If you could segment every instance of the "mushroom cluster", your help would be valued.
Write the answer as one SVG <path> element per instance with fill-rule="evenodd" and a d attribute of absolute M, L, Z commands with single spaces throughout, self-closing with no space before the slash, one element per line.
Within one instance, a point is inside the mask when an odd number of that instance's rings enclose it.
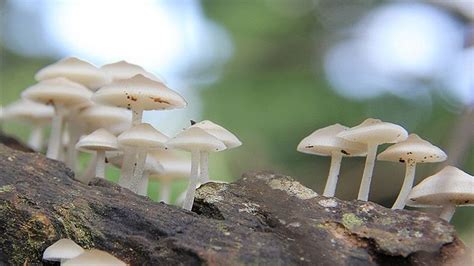
<path fill-rule="evenodd" d="M 43 253 L 43 261 L 58 262 L 63 266 L 84 265 L 101 265 L 120 266 L 124 266 L 128 264 L 115 257 L 107 252 L 96 249 L 85 250 L 80 246 L 70 239 L 60 239 L 47 248 Z"/>
<path fill-rule="evenodd" d="M 171 182 L 180 178 L 190 178 L 184 208 L 191 209 L 197 184 L 209 181 L 208 160 L 209 152 L 221 151 L 242 145 L 237 137 L 222 127 L 210 121 L 203 121 L 179 133 L 173 138 L 168 137 L 149 124 L 142 122 L 143 111 L 168 110 L 187 107 L 187 101 L 158 77 L 137 65 L 122 61 L 105 65 L 99 68 L 83 60 L 73 57 L 69 57 L 45 67 L 35 75 L 36 83 L 22 92 L 22 99 L 1 109 L 0 121 L 20 121 L 34 126 L 28 144 L 34 149 L 40 152 L 43 148 L 43 130 L 49 123 L 51 127 L 48 144 L 45 148 L 47 157 L 63 161 L 76 173 L 75 178 L 87 185 L 93 177 L 106 178 L 105 163 L 110 162 L 122 170 L 118 184 L 146 197 L 150 178 L 161 182 L 160 198 L 169 203 L 170 187 Z M 77 152 L 92 153 L 91 159 L 86 169 L 79 174 Z M 191 151 L 192 163 L 188 159 L 175 155 L 176 151 L 171 149 Z"/>
<path fill-rule="evenodd" d="M 432 163 L 445 161 L 447 157 L 444 151 L 415 134 L 409 134 L 401 126 L 375 119 L 370 118 L 352 128 L 348 128 L 339 124 L 332 125 L 315 131 L 300 142 L 296 148 L 300 152 L 325 156 L 331 156 L 331 164 L 327 181 L 323 196 L 330 197 L 335 195 L 336 188 L 342 157 L 347 156 L 367 156 L 359 192 L 358 199 L 364 201 L 368 200 L 375 159 L 404 163 L 406 167 L 404 182 L 392 209 L 403 209 L 407 203 L 410 206 L 443 206 L 441 217 L 448 221 L 454 212 L 455 206 L 460 205 L 469 205 L 474 203 L 474 178 L 458 169 L 453 167 L 447 167 L 436 175 L 427 178 L 412 189 L 414 183 L 416 163 Z M 377 156 L 377 146 L 386 143 L 395 143 L 384 151 Z"/>

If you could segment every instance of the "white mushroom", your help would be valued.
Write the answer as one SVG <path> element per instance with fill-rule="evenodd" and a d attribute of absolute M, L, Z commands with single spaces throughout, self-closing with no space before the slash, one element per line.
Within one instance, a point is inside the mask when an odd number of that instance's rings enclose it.
<path fill-rule="evenodd" d="M 404 209 L 408 195 L 412 189 L 415 176 L 416 163 L 427 163 L 440 162 L 446 160 L 447 156 L 442 150 L 427 141 L 422 139 L 417 134 L 410 134 L 407 139 L 389 147 L 383 152 L 379 154 L 377 158 L 378 160 L 399 162 L 406 164 L 406 169 L 404 181 L 398 197 L 392 207 L 392 209 Z"/>
<path fill-rule="evenodd" d="M 119 259 L 108 253 L 97 249 L 92 249 L 90 250 L 86 250 L 85 252 L 78 256 L 65 262 L 63 265 L 66 266 L 122 266 L 126 266 L 127 264 Z"/>
<path fill-rule="evenodd" d="M 223 142 L 227 146 L 226 150 L 234 148 L 242 145 L 242 142 L 233 134 L 223 127 L 208 120 L 205 120 L 194 124 L 190 127 L 196 127 L 200 128 L 204 130 L 215 137 Z M 209 182 L 209 176 L 208 163 L 209 151 L 201 151 L 200 156 L 200 176 L 199 178 L 201 183 Z"/>
<path fill-rule="evenodd" d="M 92 94 L 90 90 L 80 84 L 71 81 L 65 78 L 56 78 L 42 81 L 26 89 L 22 94 L 22 98 L 28 99 L 34 101 L 43 103 L 53 105 L 55 109 L 55 114 L 52 121 L 51 131 L 50 136 L 47 153 L 47 157 L 53 159 L 57 159 L 59 154 L 59 150 L 61 147 L 61 135 L 63 124 L 63 120 L 69 108 L 73 107 L 88 101 Z"/>
<path fill-rule="evenodd" d="M 346 140 L 335 136 L 339 133 L 348 129 L 348 128 L 339 124 L 335 124 L 315 131 L 301 141 L 297 147 L 297 151 L 305 153 L 323 156 L 331 156 L 331 163 L 328 177 L 323 195 L 327 197 L 334 197 L 338 180 L 341 162 L 343 156 L 365 156 L 367 151 L 367 145 Z"/>
<path fill-rule="evenodd" d="M 336 136 L 350 141 L 368 144 L 367 145 L 367 156 L 364 170 L 358 195 L 358 199 L 364 201 L 368 201 L 369 192 L 378 146 L 385 143 L 396 143 L 406 139 L 408 135 L 407 131 L 405 129 L 398 125 L 386 122 L 382 122 L 381 120 L 369 118 L 357 126 L 341 132 Z"/>
<path fill-rule="evenodd" d="M 21 99 L 3 107 L 3 120 L 6 121 L 12 120 L 13 121 L 18 121 L 27 124 L 31 124 L 33 128 L 28 141 L 28 146 L 37 151 L 40 151 L 43 145 L 43 130 L 46 123 L 49 123 L 54 115 L 54 108 L 50 106 L 40 103 L 35 102 L 25 99 Z"/>
<path fill-rule="evenodd" d="M 187 104 L 183 97 L 176 92 L 170 89 L 163 83 L 139 74 L 131 78 L 119 80 L 112 82 L 112 83 L 101 88 L 93 95 L 92 100 L 98 103 L 111 106 L 115 106 L 130 109 L 132 110 L 132 124 L 135 125 L 141 123 L 142 119 L 143 110 L 164 110 L 180 108 L 184 108 Z"/>
<path fill-rule="evenodd" d="M 474 206 L 474 177 L 455 167 L 451 166 L 445 166 L 442 170 L 435 174 L 426 178 L 412 189 L 409 195 L 406 205 L 414 207 L 443 207 L 439 217 L 449 222 L 454 214 L 456 206 Z"/>
<path fill-rule="evenodd" d="M 122 60 L 114 63 L 103 65 L 100 69 L 110 76 L 113 81 L 124 79 L 128 79 L 138 74 L 140 74 L 150 79 L 158 81 L 164 82 L 161 77 L 157 77 L 140 66 L 135 64 L 130 63 Z"/>
<path fill-rule="evenodd" d="M 105 178 L 105 155 L 106 151 L 114 151 L 118 149 L 117 138 L 106 130 L 104 129 L 99 129 L 81 139 L 76 145 L 76 149 L 86 152 L 96 152 L 95 163 L 96 167 L 95 176 L 101 178 Z M 88 184 L 90 180 L 79 180 L 84 183 Z"/>
<path fill-rule="evenodd" d="M 84 249 L 78 245 L 70 239 L 60 239 L 46 249 L 43 253 L 43 260 L 60 262 L 62 266 L 67 261 L 78 256 L 84 252 Z"/>
<path fill-rule="evenodd" d="M 86 124 L 86 128 L 89 133 L 100 128 L 104 128 L 113 134 L 119 134 L 129 128 L 132 120 L 132 115 L 130 111 L 122 108 L 110 106 L 98 105 L 96 104 L 83 109 L 80 112 L 77 117 Z"/>
<path fill-rule="evenodd" d="M 183 204 L 183 209 L 191 210 L 193 204 L 195 191 L 198 182 L 199 160 L 200 151 L 215 152 L 227 149 L 224 143 L 204 130 L 198 127 L 190 127 L 176 135 L 176 136 L 168 141 L 167 145 L 170 147 L 191 152 L 191 175 L 186 194 L 185 200 Z"/>

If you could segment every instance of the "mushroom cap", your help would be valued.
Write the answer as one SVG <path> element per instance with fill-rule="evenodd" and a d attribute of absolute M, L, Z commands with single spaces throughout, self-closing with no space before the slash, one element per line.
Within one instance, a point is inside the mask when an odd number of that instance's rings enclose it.
<path fill-rule="evenodd" d="M 22 92 L 22 97 L 33 101 L 47 104 L 68 106 L 70 107 L 77 106 L 88 101 L 92 95 L 92 92 L 81 84 L 74 82 L 62 77 L 56 78 L 41 81 L 34 85 L 29 87 Z"/>
<path fill-rule="evenodd" d="M 297 146 L 297 151 L 304 153 L 319 155 L 324 156 L 331 156 L 335 152 L 341 153 L 344 156 L 362 156 L 366 155 L 367 151 L 367 145 L 360 143 L 349 141 L 342 138 L 335 136 L 339 133 L 344 131 L 349 128 L 339 124 L 335 124 L 317 130 L 308 136 L 303 139 Z"/>
<path fill-rule="evenodd" d="M 92 100 L 100 104 L 134 109 L 151 110 L 164 110 L 180 108 L 184 108 L 187 104 L 183 97 L 176 92 L 170 89 L 163 83 L 146 77 L 141 74 L 138 74 L 131 78 L 119 80 L 113 82 L 101 88 L 92 96 Z"/>
<path fill-rule="evenodd" d="M 35 78 L 38 81 L 60 77 L 63 77 L 75 82 L 82 84 L 87 87 L 91 89 L 96 89 L 105 84 L 111 81 L 110 77 L 104 72 L 100 70 L 96 67 L 90 63 L 74 57 L 69 57 L 60 60 L 57 62 L 47 66 L 40 70 L 36 73 Z"/>
<path fill-rule="evenodd" d="M 386 143 L 396 143 L 404 140 L 407 138 L 408 134 L 406 130 L 400 126 L 392 123 L 384 122 L 378 119 L 369 118 L 364 121 L 360 124 L 347 130 L 341 132 L 336 136 L 350 141 L 364 143 L 368 144 L 369 143 L 381 144 Z"/>
<path fill-rule="evenodd" d="M 179 153 L 173 150 L 157 150 L 148 155 L 157 160 L 163 167 L 163 172 L 156 174 L 150 176 L 150 179 L 161 180 L 167 179 L 168 180 L 182 179 L 190 176 L 191 168 L 191 161 L 189 157 Z"/>
<path fill-rule="evenodd" d="M 192 127 L 198 127 L 204 130 L 215 137 L 220 140 L 226 145 L 227 149 L 229 149 L 237 147 L 242 145 L 242 142 L 232 133 L 223 127 L 208 120 L 204 120 L 191 126 Z"/>
<path fill-rule="evenodd" d="M 38 123 L 45 123 L 50 121 L 54 115 L 54 108 L 51 106 L 36 102 L 26 99 L 20 99 L 2 108 L 3 110 L 3 120 L 16 120 L 24 122 L 31 122 L 35 124 Z"/>
<path fill-rule="evenodd" d="M 126 266 L 126 263 L 120 260 L 107 252 L 95 249 L 90 249 L 92 250 L 87 250 L 82 254 L 61 264 L 67 266 L 79 266 L 89 265 L 112 266 Z"/>
<path fill-rule="evenodd" d="M 43 260 L 52 261 L 60 261 L 66 259 L 70 259 L 78 256 L 84 252 L 84 249 L 70 239 L 60 239 L 46 249 L 43 253 Z"/>
<path fill-rule="evenodd" d="M 221 151 L 227 149 L 223 142 L 206 131 L 198 127 L 189 127 L 183 131 L 178 134 L 167 142 L 167 146 L 177 149 L 188 151 L 199 151 L 216 152 Z"/>
<path fill-rule="evenodd" d="M 88 135 L 81 138 L 76 145 L 76 149 L 86 152 L 95 152 L 100 150 L 107 151 L 112 151 L 118 149 L 117 137 L 110 133 L 106 130 L 101 128 Z"/>
<path fill-rule="evenodd" d="M 79 115 L 79 119 L 85 122 L 89 128 L 95 129 L 102 128 L 111 128 L 117 125 L 127 124 L 129 129 L 132 122 L 132 115 L 131 111 L 122 108 L 110 106 L 98 105 L 93 105 L 80 111 Z"/>
<path fill-rule="evenodd" d="M 474 205 L 474 177 L 453 166 L 446 166 L 439 172 L 425 179 L 413 188 L 408 197 L 407 205 L 415 207 L 440 206 L 448 204 L 463 205 Z"/>
<path fill-rule="evenodd" d="M 425 140 L 421 139 L 417 134 L 410 134 L 406 140 L 402 141 L 391 146 L 377 156 L 377 160 L 390 161 L 407 162 L 418 163 L 439 162 L 444 161 L 448 158 L 444 151 Z"/>
<path fill-rule="evenodd" d="M 150 79 L 163 82 L 162 79 L 157 77 L 140 66 L 135 64 L 130 63 L 126 61 L 122 60 L 114 63 L 103 65 L 100 69 L 106 73 L 107 75 L 111 77 L 113 81 L 124 79 L 128 79 L 138 74 L 141 74 L 146 77 Z"/>
<path fill-rule="evenodd" d="M 133 147 L 152 149 L 161 147 L 164 148 L 166 147 L 166 143 L 170 138 L 157 130 L 149 124 L 145 123 L 141 123 L 125 131 L 118 136 L 118 142 L 120 146 Z"/>

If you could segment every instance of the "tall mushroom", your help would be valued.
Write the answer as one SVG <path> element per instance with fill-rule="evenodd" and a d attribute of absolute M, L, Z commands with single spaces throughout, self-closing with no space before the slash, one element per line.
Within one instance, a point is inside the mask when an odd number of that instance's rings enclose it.
<path fill-rule="evenodd" d="M 92 266 L 126 266 L 127 264 L 119 259 L 108 253 L 97 249 L 90 249 L 92 250 L 87 250 L 80 255 L 67 261 L 62 265 L 67 266 L 87 266 L 85 265 Z"/>
<path fill-rule="evenodd" d="M 31 148 L 37 151 L 40 151 L 43 145 L 43 131 L 45 124 L 50 122 L 54 114 L 54 108 L 41 103 L 39 103 L 24 99 L 22 99 L 12 103 L 8 105 L 3 108 L 3 119 L 6 121 L 10 120 L 19 121 L 27 124 L 31 124 L 33 127 L 29 137 L 28 144 Z"/>
<path fill-rule="evenodd" d="M 76 146 L 77 149 L 86 152 L 96 152 L 95 163 L 96 167 L 95 176 L 101 178 L 105 178 L 105 155 L 106 151 L 115 151 L 118 149 L 117 138 L 106 130 L 104 129 L 98 129 L 92 133 L 80 139 Z M 90 178 L 85 180 L 79 180 L 88 185 Z"/>
<path fill-rule="evenodd" d="M 100 104 L 125 108 L 132 110 L 132 125 L 137 125 L 141 123 L 142 119 L 143 110 L 164 110 L 180 108 L 184 108 L 187 104 L 183 97 L 176 92 L 170 89 L 163 83 L 146 77 L 141 74 L 138 74 L 128 79 L 117 80 L 101 88 L 93 95 L 92 100 Z"/>
<path fill-rule="evenodd" d="M 474 177 L 453 166 L 445 166 L 442 170 L 435 174 L 426 178 L 412 189 L 408 197 L 407 205 L 414 207 L 443 207 L 439 217 L 449 222 L 454 214 L 456 207 L 460 205 L 465 206 L 474 206 Z"/>
<path fill-rule="evenodd" d="M 194 124 L 190 127 L 196 127 L 200 128 L 204 130 L 215 137 L 223 142 L 226 146 L 226 150 L 228 150 L 242 145 L 242 142 L 233 134 L 229 131 L 223 127 L 209 120 L 205 120 Z M 203 183 L 209 182 L 209 176 L 208 163 L 209 151 L 200 151 L 200 182 Z"/>
<path fill-rule="evenodd" d="M 65 78 L 59 77 L 38 82 L 38 83 L 26 89 L 22 94 L 22 98 L 51 105 L 55 108 L 55 114 L 53 118 L 47 153 L 47 157 L 53 159 L 57 159 L 59 154 L 59 150 L 61 147 L 61 135 L 63 124 L 63 120 L 68 111 L 67 109 L 88 101 L 92 94 L 90 90 L 78 83 L 73 82 Z"/>
<path fill-rule="evenodd" d="M 132 191 L 137 192 L 138 187 L 143 177 L 143 173 L 145 168 L 145 164 L 148 151 L 154 149 L 165 148 L 165 144 L 169 138 L 154 128 L 149 124 L 145 123 L 141 123 L 129 129 L 118 136 L 118 142 L 124 153 L 121 176 L 119 182 L 120 185 L 131 189 Z"/>
<path fill-rule="evenodd" d="M 400 162 L 406 164 L 406 169 L 404 181 L 398 197 L 392 207 L 392 209 L 404 209 L 408 195 L 412 189 L 415 177 L 416 163 L 429 163 L 440 162 L 446 160 L 447 156 L 442 150 L 427 141 L 422 139 L 417 134 L 410 134 L 407 139 L 391 146 L 377 156 L 377 160 Z"/>
<path fill-rule="evenodd" d="M 341 132 L 336 136 L 350 141 L 368 144 L 367 145 L 368 151 L 360 187 L 358 195 L 358 199 L 364 201 L 368 201 L 369 192 L 378 146 L 385 143 L 396 143 L 404 140 L 407 138 L 408 134 L 406 130 L 400 126 L 392 123 L 384 122 L 378 119 L 369 118 L 357 126 Z"/>
<path fill-rule="evenodd" d="M 335 124 L 315 131 L 300 142 L 297 147 L 297 151 L 304 153 L 313 154 L 323 156 L 331 156 L 331 163 L 328 177 L 324 191 L 322 196 L 333 197 L 335 193 L 339 175 L 342 157 L 347 156 L 365 156 L 367 151 L 367 146 L 362 144 L 346 140 L 336 136 L 339 133 L 349 128 L 339 124 Z"/>
<path fill-rule="evenodd" d="M 186 192 L 186 196 L 182 207 L 187 210 L 191 210 L 193 204 L 195 191 L 198 181 L 199 161 L 200 151 L 213 152 L 217 152 L 227 149 L 223 142 L 199 127 L 189 127 L 168 141 L 167 145 L 172 148 L 183 150 L 191 152 L 191 173 L 190 180 Z"/>
<path fill-rule="evenodd" d="M 70 239 L 60 239 L 47 248 L 43 253 L 43 260 L 48 261 L 54 261 L 59 262 L 62 266 L 66 261 L 78 256 L 84 252 L 84 249 L 78 245 Z"/>

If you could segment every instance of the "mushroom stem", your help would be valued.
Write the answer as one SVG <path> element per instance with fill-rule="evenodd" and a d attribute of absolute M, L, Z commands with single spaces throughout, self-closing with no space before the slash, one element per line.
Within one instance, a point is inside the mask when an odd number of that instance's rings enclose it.
<path fill-rule="evenodd" d="M 456 206 L 455 204 L 446 204 L 448 205 L 444 205 L 439 216 L 442 219 L 448 222 L 451 220 L 455 212 Z"/>
<path fill-rule="evenodd" d="M 328 178 L 326 184 L 323 194 L 323 196 L 328 197 L 333 197 L 335 194 L 337 184 L 339 175 L 342 158 L 342 154 L 338 152 L 333 152 L 331 158 L 331 164 L 330 166 Z"/>
<path fill-rule="evenodd" d="M 146 149 L 138 149 L 137 152 L 137 161 L 136 161 L 132 177 L 130 183 L 130 188 L 133 192 L 138 193 L 138 189 L 139 185 L 144 177 L 143 174 L 144 172 L 147 153 Z"/>
<path fill-rule="evenodd" d="M 95 154 L 93 154 L 86 169 L 84 171 L 80 177 L 79 175 L 76 179 L 82 183 L 86 184 L 90 183 L 89 182 L 93 177 L 94 173 L 96 169 L 97 159 L 97 155 Z"/>
<path fill-rule="evenodd" d="M 377 151 L 378 145 L 374 143 L 368 143 L 368 148 L 366 160 L 360 187 L 358 195 L 358 200 L 365 201 L 369 200 L 368 199 L 370 188 L 371 181 L 375 162 Z"/>
<path fill-rule="evenodd" d="M 142 123 L 143 109 L 135 109 L 135 107 L 132 111 L 132 126 L 135 126 L 141 123 Z"/>
<path fill-rule="evenodd" d="M 75 147 L 76 144 L 79 140 L 82 133 L 82 130 L 81 123 L 78 118 L 76 114 L 72 114 L 67 118 L 68 123 L 67 132 L 69 136 L 69 142 L 67 146 L 66 165 L 70 168 L 75 172 L 76 172 L 77 168 L 77 150 Z"/>
<path fill-rule="evenodd" d="M 412 189 L 415 177 L 416 163 L 412 161 L 408 160 L 406 163 L 406 169 L 404 181 L 402 187 L 398 196 L 395 202 L 392 207 L 392 209 L 402 209 L 405 207 L 406 201 L 411 190 Z"/>
<path fill-rule="evenodd" d="M 128 148 L 124 150 L 123 160 L 121 170 L 121 175 L 119 180 L 118 183 L 120 186 L 128 188 L 130 184 L 131 179 L 134 172 L 134 166 L 136 159 L 136 151 L 134 148 L 126 147 Z"/>
<path fill-rule="evenodd" d="M 190 181 L 188 185 L 185 197 L 183 204 L 183 208 L 187 210 L 191 210 L 193 205 L 195 190 L 197 186 L 198 181 L 199 159 L 200 155 L 199 151 L 196 150 L 191 152 L 191 172 Z"/>
<path fill-rule="evenodd" d="M 145 174 L 139 183 L 137 191 L 137 195 L 138 194 L 142 196 L 147 196 L 148 194 L 148 189 L 149 179 L 148 175 Z"/>
<path fill-rule="evenodd" d="M 105 180 L 105 151 L 101 150 L 100 150 L 96 153 L 97 155 L 95 159 L 96 163 L 95 176 L 100 178 L 104 178 Z"/>
<path fill-rule="evenodd" d="M 162 202 L 167 203 L 167 205 L 170 201 L 171 187 L 171 185 L 169 181 L 170 180 L 164 179 L 160 182 L 159 201 Z"/>
<path fill-rule="evenodd" d="M 200 174 L 199 181 L 202 184 L 206 183 L 210 181 L 209 176 L 209 169 L 208 162 L 209 152 L 205 151 L 201 151 L 200 154 L 200 171 L 199 176 Z"/>
<path fill-rule="evenodd" d="M 43 143 L 43 129 L 42 125 L 34 125 L 34 127 L 31 132 L 29 137 L 28 144 L 29 147 L 36 151 L 40 151 L 42 147 Z"/>
<path fill-rule="evenodd" d="M 62 137 L 61 133 L 62 133 L 63 120 L 65 113 L 65 112 L 61 106 L 55 106 L 55 114 L 52 119 L 51 131 L 50 134 L 47 152 L 46 155 L 48 158 L 57 160 L 59 155 L 59 151 L 62 147 L 61 148 Z"/>

